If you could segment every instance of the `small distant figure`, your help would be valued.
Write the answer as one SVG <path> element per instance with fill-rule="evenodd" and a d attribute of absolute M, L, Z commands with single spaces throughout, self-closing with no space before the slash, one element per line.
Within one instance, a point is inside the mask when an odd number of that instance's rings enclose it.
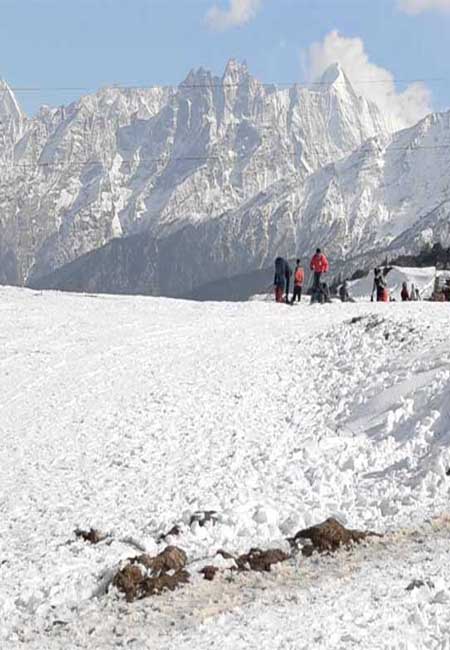
<path fill-rule="evenodd" d="M 404 301 L 408 301 L 410 300 L 410 296 L 406 282 L 403 282 L 402 284 L 401 295 L 401 300 Z"/>
<path fill-rule="evenodd" d="M 315 253 L 311 260 L 310 265 L 310 270 L 314 272 L 313 286 L 313 290 L 320 290 L 321 280 L 322 273 L 327 273 L 329 270 L 329 263 L 327 258 L 322 252 L 320 248 L 317 248 Z"/>
<path fill-rule="evenodd" d="M 294 273 L 294 287 L 293 291 L 292 304 L 294 304 L 295 300 L 298 299 L 298 302 L 301 302 L 303 283 L 304 283 L 304 270 L 301 264 L 300 258 L 296 260 L 296 265 Z"/>
<path fill-rule="evenodd" d="M 417 300 L 416 293 L 416 289 L 414 283 L 412 283 L 411 286 L 410 295 L 410 299 L 411 301 L 415 301 Z"/>
<path fill-rule="evenodd" d="M 420 292 L 418 288 L 416 286 L 415 291 L 416 301 L 420 301 L 421 299 Z"/>
<path fill-rule="evenodd" d="M 376 294 L 376 298 L 377 302 L 383 301 L 389 301 L 389 295 L 387 289 L 386 282 L 384 278 L 380 268 L 376 267 L 374 270 L 374 280 L 371 297 L 372 303 L 374 298 L 374 293 Z"/>
<path fill-rule="evenodd" d="M 275 298 L 276 302 L 280 303 L 284 301 L 284 294 L 286 303 L 289 301 L 289 291 L 290 279 L 292 272 L 288 262 L 283 257 L 277 257 L 275 261 L 275 274 L 274 278 Z"/>
<path fill-rule="evenodd" d="M 355 302 L 355 301 L 351 296 L 349 290 L 348 282 L 346 279 L 341 286 L 339 290 L 339 295 L 341 302 Z"/>

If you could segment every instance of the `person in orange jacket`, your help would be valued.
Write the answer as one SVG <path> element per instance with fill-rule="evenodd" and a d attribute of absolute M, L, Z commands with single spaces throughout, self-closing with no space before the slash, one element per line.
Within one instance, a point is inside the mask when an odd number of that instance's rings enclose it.
<path fill-rule="evenodd" d="M 314 272 L 313 291 L 320 291 L 321 285 L 321 277 L 322 273 L 327 273 L 329 270 L 329 263 L 327 257 L 322 253 L 320 248 L 317 248 L 315 254 L 312 258 L 310 264 L 310 270 Z"/>
<path fill-rule="evenodd" d="M 301 302 L 302 293 L 302 289 L 304 281 L 304 271 L 302 267 L 299 259 L 296 260 L 296 265 L 294 273 L 294 288 L 291 303 L 293 305 L 297 297 L 299 302 Z"/>

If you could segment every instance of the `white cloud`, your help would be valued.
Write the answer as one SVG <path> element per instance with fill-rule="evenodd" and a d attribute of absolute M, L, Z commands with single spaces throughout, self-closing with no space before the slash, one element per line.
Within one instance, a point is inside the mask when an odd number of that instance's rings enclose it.
<path fill-rule="evenodd" d="M 429 10 L 444 11 L 450 12 L 450 0 L 399 0 L 399 8 L 409 14 L 415 15 Z"/>
<path fill-rule="evenodd" d="M 229 9 L 222 9 L 216 5 L 209 10 L 206 16 L 207 23 L 211 28 L 219 31 L 223 31 L 231 28 L 240 26 L 249 22 L 255 17 L 261 5 L 261 0 L 229 0 Z"/>
<path fill-rule="evenodd" d="M 320 42 L 313 43 L 304 55 L 306 73 L 310 80 L 318 79 L 328 66 L 334 63 L 340 63 L 348 78 L 359 94 L 376 103 L 383 112 L 390 117 L 394 124 L 398 126 L 410 126 L 432 111 L 431 102 L 431 94 L 426 85 L 420 82 L 412 83 L 401 92 L 396 90 L 393 73 L 371 62 L 365 50 L 364 43 L 360 38 L 347 38 L 342 36 L 336 31 L 332 31 Z"/>

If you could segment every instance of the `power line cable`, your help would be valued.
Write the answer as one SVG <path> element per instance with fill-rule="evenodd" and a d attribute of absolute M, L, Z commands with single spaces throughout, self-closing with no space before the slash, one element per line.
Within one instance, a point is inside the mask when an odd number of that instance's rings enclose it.
<path fill-rule="evenodd" d="M 138 166 L 142 163 L 150 162 L 168 164 L 175 162 L 198 162 L 221 161 L 233 163 L 248 161 L 249 162 L 263 158 L 270 159 L 269 152 L 260 151 L 251 156 L 239 155 L 232 156 L 225 158 L 218 156 L 203 156 L 147 157 L 132 159 L 125 159 L 108 161 L 97 159 L 71 160 L 43 162 L 45 161 L 36 161 L 36 163 L 22 163 L 18 161 L 4 162 L 3 167 L 23 169 L 28 169 L 51 168 L 56 167 L 67 168 L 89 166 L 103 166 L 110 167 L 116 164 L 120 166 L 125 165 L 134 166 Z M 391 151 L 410 151 L 412 152 L 424 150 L 450 150 L 450 142 L 449 144 L 429 145 L 388 146 L 380 148 L 380 151 L 388 152 Z M 344 156 L 354 153 L 369 153 L 372 149 L 365 148 L 364 144 L 354 149 L 343 151 Z M 303 153 L 300 151 L 281 151 L 281 157 L 300 157 Z M 320 149 L 315 148 L 311 149 L 316 153 L 320 153 Z M 330 161 L 330 165 L 344 158 L 334 161 Z"/>
<path fill-rule="evenodd" d="M 152 85 L 112 84 L 98 89 L 94 86 L 11 86 L 4 88 L 0 88 L 0 92 L 8 92 L 8 90 L 15 92 L 62 92 L 75 91 L 79 92 L 88 91 L 100 92 L 104 90 L 153 90 L 157 89 L 174 91 L 186 89 L 216 89 L 246 87 L 253 81 L 258 85 L 266 88 L 279 87 L 292 87 L 329 86 L 343 84 L 346 82 L 334 81 L 309 81 L 303 80 L 287 82 L 261 82 L 253 78 L 245 82 L 241 82 L 229 83 L 230 82 L 208 84 L 198 83 L 191 84 L 183 83 L 176 85 Z M 395 83 L 402 84 L 425 83 L 449 83 L 449 79 L 441 77 L 407 79 L 371 79 L 351 80 L 351 84 L 390 84 Z"/>

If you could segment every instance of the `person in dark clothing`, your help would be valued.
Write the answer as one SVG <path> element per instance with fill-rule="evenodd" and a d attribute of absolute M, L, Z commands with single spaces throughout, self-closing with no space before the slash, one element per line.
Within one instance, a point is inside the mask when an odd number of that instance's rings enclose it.
<path fill-rule="evenodd" d="M 374 280 L 371 298 L 371 301 L 373 301 L 373 296 L 376 291 L 376 298 L 377 302 L 380 301 L 384 301 L 385 297 L 386 282 L 385 281 L 380 268 L 374 268 Z"/>
<path fill-rule="evenodd" d="M 410 300 L 410 296 L 406 282 L 403 282 L 401 292 L 401 300 L 404 301 L 408 301 Z"/>
<path fill-rule="evenodd" d="M 302 289 L 304 281 L 304 271 L 302 267 L 299 259 L 296 260 L 296 265 L 294 273 L 294 288 L 293 290 L 292 305 L 295 301 L 297 297 L 299 303 L 301 301 L 302 293 Z"/>
<path fill-rule="evenodd" d="M 275 261 L 275 274 L 274 278 L 275 298 L 277 302 L 283 302 L 283 290 L 285 290 L 285 300 L 287 304 L 289 301 L 289 293 L 290 279 L 292 272 L 288 262 L 283 257 L 277 257 Z"/>

